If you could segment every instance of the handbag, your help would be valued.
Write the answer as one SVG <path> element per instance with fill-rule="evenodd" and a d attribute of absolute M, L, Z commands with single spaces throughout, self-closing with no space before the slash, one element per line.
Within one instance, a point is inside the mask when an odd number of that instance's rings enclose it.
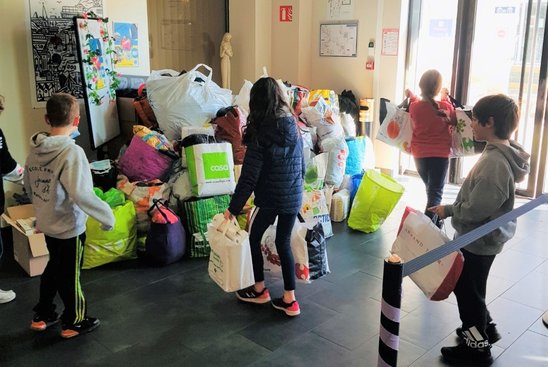
<path fill-rule="evenodd" d="M 403 152 L 409 154 L 411 153 L 411 142 L 413 131 L 409 111 L 408 98 L 398 106 L 383 98 L 382 97 L 380 102 L 382 111 L 386 110 L 386 115 L 382 121 L 376 137 L 379 140 L 384 142 L 389 145 L 399 148 Z"/>
<path fill-rule="evenodd" d="M 235 166 L 243 164 L 246 148 L 242 141 L 243 137 L 243 130 L 246 123 L 246 119 L 244 115 L 237 106 L 231 106 L 226 108 L 221 109 L 217 112 L 216 117 L 210 122 L 214 127 L 215 140 L 220 141 L 224 141 L 229 142 L 232 146 L 233 157 Z"/>
<path fill-rule="evenodd" d="M 458 100 L 451 96 L 448 96 L 449 100 L 455 109 L 457 124 L 451 127 L 451 133 L 452 143 L 450 151 L 450 157 L 461 157 L 479 154 L 482 152 L 485 146 L 485 142 L 480 142 L 475 140 L 471 124 L 471 120 L 472 112 L 470 107 L 463 106 Z"/>
<path fill-rule="evenodd" d="M 118 162 L 118 167 L 121 173 L 127 176 L 131 182 L 138 181 L 142 181 L 154 179 L 162 179 L 168 174 L 174 159 L 170 156 L 156 149 L 149 145 L 137 136 L 133 136 L 129 146 L 121 157 Z"/>
<path fill-rule="evenodd" d="M 135 109 L 137 120 L 137 124 L 145 126 L 148 128 L 158 128 L 158 123 L 156 117 L 148 99 L 145 84 L 142 84 L 138 89 L 137 97 L 133 100 L 133 105 Z"/>
<path fill-rule="evenodd" d="M 438 247 L 449 241 L 449 238 L 433 223 L 431 219 L 424 214 L 407 206 L 402 217 L 397 237 L 392 247 L 392 253 L 396 253 L 404 262 L 409 261 Z M 464 260 L 462 253 L 458 250 L 449 255 L 411 274 L 410 277 L 429 299 L 436 301 L 446 299 L 454 289 L 462 271 Z"/>
<path fill-rule="evenodd" d="M 207 235 L 211 248 L 208 266 L 208 273 L 211 279 L 222 289 L 226 292 L 233 292 L 250 286 L 255 283 L 253 272 L 253 268 L 248 233 L 240 229 L 239 225 L 235 220 L 229 221 L 225 219 L 223 214 L 218 214 L 213 217 L 212 221 L 207 227 Z"/>
<path fill-rule="evenodd" d="M 181 259 L 185 253 L 186 245 L 185 231 L 183 227 L 180 219 L 162 200 L 154 199 L 153 204 L 149 209 L 147 213 L 152 219 L 153 215 L 153 210 L 157 210 L 165 220 L 165 223 L 159 223 L 152 221 L 147 236 L 145 244 L 145 251 L 144 258 L 152 264 L 164 266 L 175 262 Z M 170 212 L 169 216 L 165 213 Z M 172 218 L 176 218 L 174 222 Z"/>

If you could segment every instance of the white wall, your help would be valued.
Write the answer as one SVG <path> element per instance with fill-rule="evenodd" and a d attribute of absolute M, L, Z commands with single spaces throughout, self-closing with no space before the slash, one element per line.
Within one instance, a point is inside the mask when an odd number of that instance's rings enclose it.
<path fill-rule="evenodd" d="M 123 68 L 117 68 L 120 73 L 129 75 L 148 76 L 150 72 L 149 43 L 149 33 L 147 11 L 147 0 L 107 0 L 105 7 L 106 16 L 109 17 L 110 22 L 134 23 L 138 25 L 139 59 L 139 67 Z"/>
<path fill-rule="evenodd" d="M 233 46 L 246 49 L 238 55 L 236 49 L 233 61 L 233 80 L 241 80 L 245 78 L 252 81 L 261 75 L 260 64 L 268 65 L 268 52 L 260 52 L 267 44 L 271 44 L 271 65 L 268 69 L 271 76 L 313 89 L 331 89 L 339 93 L 344 89 L 351 89 L 358 98 L 374 98 L 377 112 L 379 97 L 397 100 L 403 95 L 403 85 L 405 45 L 405 34 L 408 0 L 353 0 L 353 12 L 347 20 L 357 20 L 359 24 L 357 57 L 319 57 L 319 28 L 321 22 L 334 21 L 342 19 L 330 19 L 328 15 L 328 0 L 270 0 L 272 12 L 256 12 L 256 5 L 269 3 L 265 0 L 230 0 L 230 28 L 233 35 Z M 399 154 L 396 149 L 372 139 L 374 144 L 377 165 L 390 171 L 397 171 Z M 400 28 L 399 47 L 398 56 L 381 56 L 381 37 L 383 28 Z M 280 5 L 293 5 L 293 22 L 279 22 L 279 12 Z M 375 43 L 375 70 L 366 70 L 365 66 L 368 54 L 368 44 L 372 39 Z M 375 118 L 372 137 L 378 128 L 378 113 L 374 112 Z M 271 24 L 271 33 L 264 29 L 267 24 Z M 248 57 L 256 57 L 255 62 Z"/>

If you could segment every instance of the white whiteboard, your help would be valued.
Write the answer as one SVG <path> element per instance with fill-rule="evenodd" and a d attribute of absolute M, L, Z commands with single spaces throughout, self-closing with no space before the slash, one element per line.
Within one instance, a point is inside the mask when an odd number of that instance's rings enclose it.
<path fill-rule="evenodd" d="M 121 134 L 117 108 L 115 90 L 119 83 L 118 74 L 114 68 L 113 51 L 114 45 L 107 22 L 102 19 L 74 17 L 74 21 L 76 32 L 77 48 L 84 89 L 84 98 L 86 109 L 92 149 L 96 149 Z"/>

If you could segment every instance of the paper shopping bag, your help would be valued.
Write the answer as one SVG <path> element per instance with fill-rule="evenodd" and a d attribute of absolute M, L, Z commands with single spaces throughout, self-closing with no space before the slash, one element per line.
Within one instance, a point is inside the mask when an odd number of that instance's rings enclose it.
<path fill-rule="evenodd" d="M 449 239 L 426 215 L 411 208 L 406 207 L 398 233 L 398 235 L 392 247 L 392 252 L 398 255 L 404 261 L 409 261 L 438 247 L 449 241 Z M 460 251 L 457 251 L 411 274 L 411 278 L 430 300 L 443 300 L 447 298 L 454 289 L 462 271 L 464 259 Z"/>
<path fill-rule="evenodd" d="M 248 233 L 240 229 L 239 225 L 235 220 L 231 221 L 225 220 L 223 214 L 217 214 L 213 219 L 212 223 L 208 224 L 208 230 L 207 234 L 211 249 L 208 268 L 208 272 L 211 279 L 216 283 L 226 292 L 233 292 L 250 286 L 255 283 L 253 271 L 250 247 Z"/>
<path fill-rule="evenodd" d="M 201 197 L 228 194 L 233 194 L 236 185 L 234 175 L 234 163 L 232 155 L 231 143 L 209 143 L 207 144 L 198 144 L 185 147 L 185 152 L 192 189 L 193 196 Z"/>

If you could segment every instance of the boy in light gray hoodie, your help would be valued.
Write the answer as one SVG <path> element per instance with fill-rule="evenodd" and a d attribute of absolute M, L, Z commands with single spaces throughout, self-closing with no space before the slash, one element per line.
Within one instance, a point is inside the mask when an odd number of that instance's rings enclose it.
<path fill-rule="evenodd" d="M 514 206 L 516 183 L 522 181 L 529 172 L 529 154 L 509 140 L 518 125 L 519 119 L 518 107 L 512 99 L 501 94 L 482 97 L 475 105 L 472 111 L 472 127 L 476 141 L 487 141 L 485 149 L 465 180 L 453 204 L 436 206 L 428 208 L 441 218 L 452 217 L 451 222 L 456 231 L 457 237 L 485 224 L 512 210 Z M 460 344 L 454 347 L 442 347 L 441 352 L 446 361 L 465 365 L 490 365 L 493 361 L 490 350 L 492 344 L 501 338 L 493 323 L 485 302 L 488 274 L 496 255 L 502 251 L 504 243 L 513 237 L 516 227 L 516 220 L 507 223 L 463 248 L 464 267 L 454 291 L 457 300 L 462 326 L 456 331 L 461 340 Z"/>
<path fill-rule="evenodd" d="M 87 216 L 91 216 L 100 222 L 104 230 L 112 230 L 115 221 L 111 208 L 94 194 L 90 167 L 83 149 L 76 144 L 72 138 L 77 131 L 80 118 L 78 102 L 72 95 L 62 93 L 52 95 L 47 103 L 45 119 L 50 128 L 49 132 L 38 132 L 31 137 L 31 152 L 27 159 L 25 167 L 25 187 L 33 204 L 36 216 L 36 228 L 45 234 L 50 259 L 41 277 L 39 302 L 34 308 L 35 314 L 31 324 L 31 330 L 42 331 L 59 321 L 53 301 L 58 291 L 65 307 L 61 317 L 62 325 L 61 338 L 71 338 L 93 330 L 99 326 L 99 320 L 86 315 L 86 303 L 80 282 L 80 275 Z"/>

